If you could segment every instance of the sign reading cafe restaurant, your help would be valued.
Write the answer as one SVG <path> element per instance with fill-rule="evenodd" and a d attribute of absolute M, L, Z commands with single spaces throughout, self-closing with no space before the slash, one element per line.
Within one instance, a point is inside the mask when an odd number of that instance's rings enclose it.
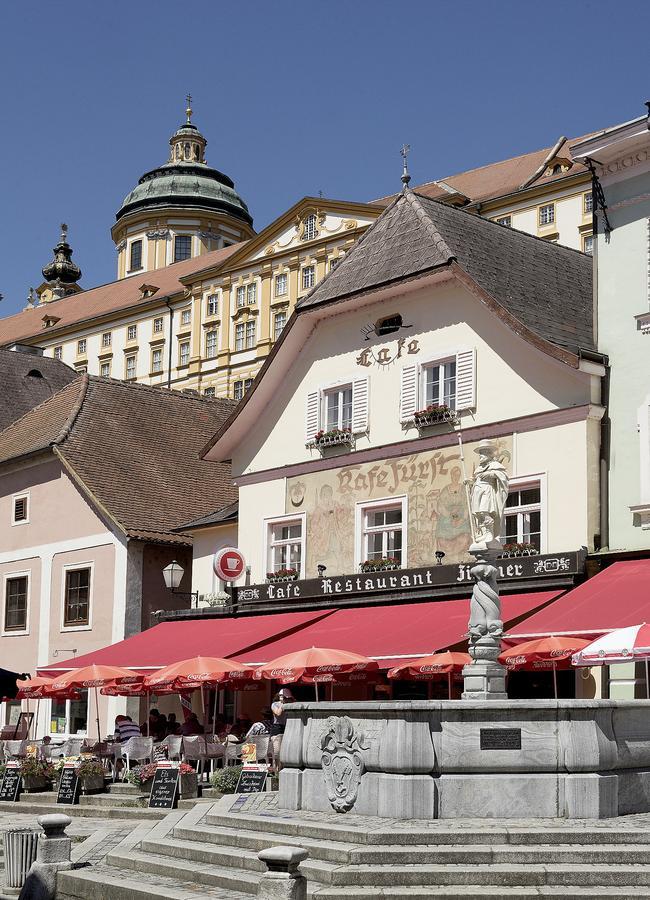
<path fill-rule="evenodd" d="M 466 585 L 469 592 L 472 581 L 470 572 L 473 562 L 462 562 L 455 565 L 435 565 L 424 568 L 386 570 L 356 574 L 249 586 L 237 589 L 237 599 L 239 603 L 281 600 L 297 600 L 311 598 L 329 598 L 383 592 L 399 592 L 453 585 L 457 587 Z M 500 582 L 517 581 L 552 576 L 571 576 L 581 572 L 584 564 L 584 552 L 566 552 L 568 553 L 513 557 L 497 560 L 498 578 Z"/>

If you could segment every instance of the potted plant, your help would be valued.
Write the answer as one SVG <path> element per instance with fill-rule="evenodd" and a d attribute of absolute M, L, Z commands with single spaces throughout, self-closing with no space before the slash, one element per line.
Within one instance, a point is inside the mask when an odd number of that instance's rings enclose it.
<path fill-rule="evenodd" d="M 20 769 L 23 781 L 23 787 L 26 792 L 40 792 L 50 790 L 53 780 L 55 771 L 52 762 L 41 760 L 35 757 L 27 757 L 22 760 Z"/>
<path fill-rule="evenodd" d="M 77 767 L 77 773 L 83 794 L 103 792 L 105 784 L 103 764 L 97 759 L 83 759 Z"/>
<path fill-rule="evenodd" d="M 297 580 L 299 574 L 297 569 L 293 568 L 283 568 L 273 572 L 266 572 L 266 579 L 268 583 L 275 583 L 292 581 Z"/>
<path fill-rule="evenodd" d="M 382 558 L 372 559 L 362 562 L 360 566 L 361 572 L 365 573 L 388 570 L 394 570 L 400 568 L 400 560 L 396 557 L 384 557 Z"/>
<path fill-rule="evenodd" d="M 182 799 L 192 799 L 198 797 L 198 783 L 196 771 L 191 765 L 181 762 L 179 766 L 179 771 L 180 775 L 179 779 L 180 793 Z"/>
<path fill-rule="evenodd" d="M 149 794 L 150 792 L 157 765 L 156 763 L 148 763 L 148 764 L 137 766 L 130 769 L 126 774 L 126 781 L 134 785 L 139 788 L 142 794 Z"/>
<path fill-rule="evenodd" d="M 428 404 L 424 409 L 414 412 L 414 419 L 416 426 L 420 428 L 442 423 L 450 423 L 456 421 L 457 417 L 456 411 L 446 404 Z"/>
<path fill-rule="evenodd" d="M 315 434 L 313 442 L 307 446 L 315 446 L 319 448 L 323 448 L 340 445 L 352 445 L 353 441 L 353 436 L 350 428 L 340 428 L 336 427 L 329 430 L 320 430 Z"/>
<path fill-rule="evenodd" d="M 512 542 L 504 545 L 500 557 L 503 558 L 538 555 L 538 551 L 534 544 L 525 542 Z"/>
<path fill-rule="evenodd" d="M 213 788 L 223 794 L 230 794 L 234 793 L 243 767 L 240 765 L 236 766 L 226 766 L 213 772 L 210 778 L 210 782 Z"/>

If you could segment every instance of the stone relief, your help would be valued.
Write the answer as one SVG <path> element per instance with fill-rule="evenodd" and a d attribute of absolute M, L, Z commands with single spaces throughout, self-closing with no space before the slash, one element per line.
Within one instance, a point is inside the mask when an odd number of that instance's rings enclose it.
<path fill-rule="evenodd" d="M 369 749 L 369 744 L 363 732 L 357 732 L 351 719 L 346 716 L 338 717 L 332 716 L 327 719 L 327 730 L 321 740 L 321 763 L 329 800 L 334 810 L 338 812 L 347 812 L 353 807 L 356 801 L 361 778 L 364 768 L 362 751 Z"/>

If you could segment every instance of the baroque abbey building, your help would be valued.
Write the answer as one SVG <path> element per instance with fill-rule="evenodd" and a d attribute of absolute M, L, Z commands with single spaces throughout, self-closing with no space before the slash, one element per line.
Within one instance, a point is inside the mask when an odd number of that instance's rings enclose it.
<path fill-rule="evenodd" d="M 30 296 L 26 310 L 0 320 L 0 347 L 29 350 L 61 360 L 79 372 L 241 400 L 301 299 L 324 278 L 389 204 L 391 197 L 361 203 L 305 196 L 257 234 L 246 202 L 239 195 L 231 178 L 206 163 L 206 139 L 193 122 L 189 96 L 185 121 L 171 137 L 167 162 L 143 174 L 119 207 L 111 233 L 117 253 L 117 281 L 84 291 L 64 226 L 51 263 L 43 268 L 44 281 Z M 571 158 L 568 140 L 562 136 L 549 148 L 420 185 L 415 189 L 421 194 L 551 241 L 590 253 L 592 236 L 591 176 L 585 166 Z"/>

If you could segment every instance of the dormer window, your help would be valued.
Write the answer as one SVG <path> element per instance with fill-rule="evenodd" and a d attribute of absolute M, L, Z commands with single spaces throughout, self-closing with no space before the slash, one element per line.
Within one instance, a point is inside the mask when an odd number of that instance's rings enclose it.
<path fill-rule="evenodd" d="M 303 241 L 313 240 L 318 237 L 317 220 L 316 214 L 312 213 L 305 218 L 303 222 L 303 231 L 301 237 Z"/>
<path fill-rule="evenodd" d="M 140 300 L 147 299 L 152 296 L 158 291 L 158 287 L 150 284 L 143 283 L 139 288 L 141 296 L 140 295 Z"/>
<path fill-rule="evenodd" d="M 60 317 L 45 314 L 42 318 L 43 326 L 46 329 L 55 325 L 60 321 Z"/>
<path fill-rule="evenodd" d="M 375 333 L 379 336 L 381 336 L 393 333 L 399 330 L 403 324 L 401 314 L 395 314 L 379 319 L 375 324 Z"/>

